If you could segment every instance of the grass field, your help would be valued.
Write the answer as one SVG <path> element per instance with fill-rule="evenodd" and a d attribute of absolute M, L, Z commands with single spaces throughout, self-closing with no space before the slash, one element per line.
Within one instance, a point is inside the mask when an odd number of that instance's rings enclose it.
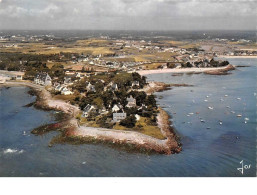
<path fill-rule="evenodd" d="M 109 49 L 111 48 L 107 47 L 99 46 L 95 47 L 91 46 L 87 46 L 90 44 L 85 44 L 85 45 L 81 43 L 77 45 L 73 44 L 67 44 L 59 45 L 61 44 L 52 45 L 48 45 L 41 43 L 21 43 L 23 44 L 18 44 L 18 46 L 17 47 L 5 48 L 1 48 L 1 52 L 19 52 L 27 54 L 59 54 L 60 52 L 69 53 L 80 53 L 96 55 L 103 54 L 101 55 L 108 54 L 112 54 L 115 53 Z"/>
<path fill-rule="evenodd" d="M 158 139 L 165 139 L 165 138 L 158 126 L 154 125 L 151 124 L 149 118 L 141 117 L 139 121 L 138 120 L 134 128 L 127 128 L 123 126 L 119 125 L 119 123 L 116 123 L 113 127 L 113 129 L 118 130 L 134 131 L 157 138 Z M 86 126 L 101 128 L 101 126 L 94 121 L 88 121 L 87 118 L 86 118 L 79 116 L 78 117 L 80 120 L 80 124 L 83 125 L 88 125 Z M 96 119 L 97 120 L 98 116 Z"/>

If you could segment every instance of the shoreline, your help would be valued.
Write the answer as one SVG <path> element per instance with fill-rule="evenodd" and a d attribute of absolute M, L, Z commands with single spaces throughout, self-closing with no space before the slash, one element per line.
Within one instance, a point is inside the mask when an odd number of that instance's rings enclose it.
<path fill-rule="evenodd" d="M 226 65 L 228 66 L 220 67 L 203 68 L 186 68 L 164 69 L 148 70 L 143 70 L 137 71 L 141 76 L 146 75 L 154 74 L 169 73 L 204 73 L 210 71 L 221 71 L 226 70 L 232 66 L 235 67 L 232 65 Z"/>
<path fill-rule="evenodd" d="M 136 149 L 143 149 L 147 151 L 153 151 L 162 154 L 170 154 L 179 153 L 182 149 L 174 130 L 170 125 L 168 114 L 160 108 L 159 109 L 160 112 L 157 117 L 158 119 L 158 125 L 161 131 L 166 138 L 167 139 L 161 140 L 153 137 L 134 131 L 116 130 L 104 128 L 98 128 L 83 126 L 81 126 L 75 130 L 68 131 L 67 133 L 69 138 L 73 138 L 75 140 L 80 138 L 83 142 L 83 138 L 86 138 L 94 140 L 98 140 L 109 143 L 120 145 L 126 144 L 131 145 Z"/>
<path fill-rule="evenodd" d="M 250 58 L 257 59 L 257 56 L 235 56 L 227 55 L 229 56 L 225 55 L 219 55 L 221 56 L 217 56 L 217 58 L 240 58 L 245 59 Z"/>
<path fill-rule="evenodd" d="M 163 110 L 159 107 L 159 113 L 157 117 L 158 125 L 162 133 L 167 139 L 161 140 L 153 137 L 134 131 L 115 130 L 111 129 L 99 128 L 83 126 L 79 126 L 76 117 L 80 112 L 79 108 L 68 103 L 62 100 L 57 100 L 53 99 L 50 93 L 42 86 L 36 85 L 32 83 L 28 82 L 8 82 L 0 86 L 6 87 L 25 86 L 36 90 L 37 99 L 35 103 L 35 107 L 40 108 L 46 110 L 52 110 L 61 111 L 68 115 L 65 121 L 61 121 L 56 123 L 58 129 L 62 128 L 63 142 L 68 142 L 65 140 L 75 140 L 79 139 L 83 142 L 84 139 L 91 139 L 92 141 L 96 140 L 101 142 L 110 142 L 116 145 L 132 145 L 137 149 L 144 149 L 148 151 L 154 151 L 158 153 L 165 154 L 169 154 L 178 153 L 182 150 L 181 145 L 177 136 L 169 120 L 169 115 Z M 41 134 L 49 130 L 43 129 L 43 132 L 38 132 L 33 134 Z M 50 124 L 43 128 L 50 127 L 52 128 L 55 124 Z"/>

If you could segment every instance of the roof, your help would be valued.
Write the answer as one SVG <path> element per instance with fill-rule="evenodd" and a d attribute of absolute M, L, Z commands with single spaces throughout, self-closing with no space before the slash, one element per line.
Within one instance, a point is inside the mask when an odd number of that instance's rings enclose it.
<path fill-rule="evenodd" d="M 113 117 L 126 117 L 127 114 L 123 112 L 121 113 L 113 113 Z"/>
<path fill-rule="evenodd" d="M 37 79 L 39 79 L 45 81 L 47 79 L 51 80 L 51 77 L 47 74 L 49 73 L 39 73 L 34 77 Z"/>
<path fill-rule="evenodd" d="M 130 97 L 126 99 L 128 102 L 134 102 L 135 100 L 130 94 Z"/>
<path fill-rule="evenodd" d="M 84 112 L 88 112 L 92 109 L 96 109 L 96 106 L 88 104 L 83 110 Z"/>

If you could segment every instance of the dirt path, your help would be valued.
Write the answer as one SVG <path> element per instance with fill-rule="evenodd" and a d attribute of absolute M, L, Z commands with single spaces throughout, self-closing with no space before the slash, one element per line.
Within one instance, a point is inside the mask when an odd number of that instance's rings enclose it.
<path fill-rule="evenodd" d="M 176 136 L 172 129 L 170 125 L 169 118 L 166 112 L 161 110 L 157 117 L 158 121 L 158 125 L 166 139 L 162 140 L 153 137 L 140 133 L 133 131 L 116 130 L 103 128 L 98 128 L 82 126 L 77 128 L 73 131 L 72 136 L 79 137 L 91 137 L 102 140 L 106 141 L 110 141 L 120 143 L 128 143 L 143 147 L 147 149 L 151 149 L 161 153 L 172 154 L 170 153 L 180 152 L 181 148 L 177 140 L 176 141 Z"/>

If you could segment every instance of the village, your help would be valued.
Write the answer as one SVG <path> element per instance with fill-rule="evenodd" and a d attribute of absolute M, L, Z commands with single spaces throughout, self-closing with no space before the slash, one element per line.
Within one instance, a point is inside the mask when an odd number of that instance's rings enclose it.
<path fill-rule="evenodd" d="M 71 39 L 67 43 L 62 41 L 51 35 L 46 35 L 39 37 L 26 37 L 18 36 L 0 37 L 0 84 L 10 81 L 23 81 L 32 83 L 43 87 L 50 92 L 53 98 L 62 100 L 80 108 L 81 112 L 77 117 L 79 125 L 124 130 L 135 130 L 141 132 L 146 132 L 149 128 L 157 132 L 157 137 L 162 138 L 157 122 L 158 109 L 154 95 L 144 90 L 149 86 L 146 80 L 146 77 L 139 74 L 141 71 L 196 69 L 225 67 L 229 64 L 228 61 L 218 60 L 215 58 L 222 55 L 241 56 L 255 56 L 257 51 L 248 46 L 249 50 L 243 49 L 242 43 L 252 45 L 251 41 L 243 40 L 234 40 L 237 44 L 224 45 L 232 40 L 221 39 L 190 41 L 177 41 L 157 39 L 149 40 L 150 39 L 114 38 L 103 36 L 83 40 L 77 39 Z M 208 45 L 217 45 L 211 47 Z"/>

